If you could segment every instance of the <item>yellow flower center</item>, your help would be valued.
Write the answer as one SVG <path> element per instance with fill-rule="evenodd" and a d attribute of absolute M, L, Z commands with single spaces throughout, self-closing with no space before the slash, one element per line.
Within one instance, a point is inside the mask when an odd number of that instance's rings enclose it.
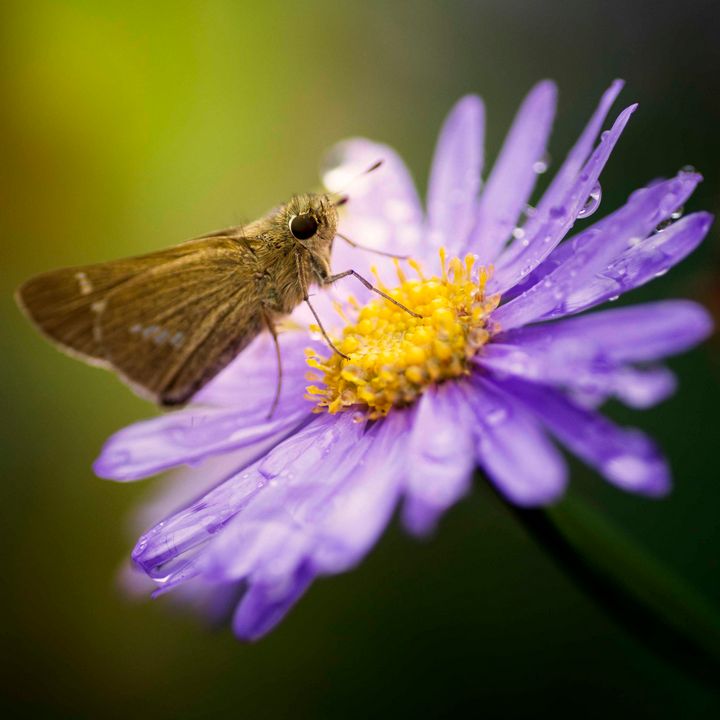
<path fill-rule="evenodd" d="M 399 285 L 391 290 L 379 283 L 379 287 L 402 305 L 420 316 L 416 317 L 384 298 L 374 299 L 361 308 L 353 299 L 350 304 L 358 311 L 356 321 L 347 325 L 334 344 L 349 360 L 336 353 L 323 358 L 310 349 L 306 351 L 308 365 L 321 373 L 309 372 L 308 380 L 322 384 L 308 386 L 308 398 L 317 401 L 316 411 L 335 413 L 348 409 L 358 410 L 363 418 L 376 419 L 387 414 L 392 407 L 410 405 L 429 385 L 467 374 L 469 360 L 488 339 L 494 330 L 487 317 L 499 304 L 499 296 L 486 296 L 485 289 L 490 272 L 484 267 L 475 268 L 475 258 L 469 254 L 463 262 L 456 257 L 446 262 L 445 250 L 440 250 L 442 276 L 426 278 L 416 262 L 408 261 L 418 275 L 418 279 L 408 279 L 396 262 Z"/>

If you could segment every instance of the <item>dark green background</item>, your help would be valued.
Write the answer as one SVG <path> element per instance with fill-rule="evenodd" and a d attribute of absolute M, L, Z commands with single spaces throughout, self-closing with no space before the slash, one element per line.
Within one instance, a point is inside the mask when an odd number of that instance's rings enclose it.
<path fill-rule="evenodd" d="M 716 2 L 529 1 L 439 2 L 53 2 L 2 2 L 0 22 L 0 215 L 2 362 L 2 525 L 2 701 L 13 715 L 52 717 L 447 717 L 459 712 L 486 717 L 560 716 L 717 717 L 712 692 L 645 651 L 571 584 L 484 486 L 448 514 L 434 540 L 418 544 L 394 526 L 363 565 L 351 574 L 320 581 L 277 631 L 257 645 L 241 645 L 226 630 L 212 631 L 167 601 L 131 602 L 117 589 L 116 574 L 132 543 L 128 519 L 154 481 L 120 486 L 94 478 L 89 465 L 110 432 L 154 412 L 109 375 L 67 359 L 43 342 L 20 316 L 10 296 L 20 281 L 39 271 L 151 250 L 221 226 L 253 218 L 290 194 L 316 185 L 319 157 L 332 142 L 360 133 L 397 146 L 423 187 L 439 122 L 456 97 L 471 90 L 482 94 L 488 106 L 488 152 L 491 160 L 523 94 L 541 77 L 554 77 L 561 87 L 559 115 L 551 146 L 554 168 L 580 130 L 604 88 L 618 75 L 629 81 L 621 100 L 641 104 L 603 177 L 603 213 L 619 205 L 636 186 L 690 163 L 707 177 L 689 207 L 718 211 L 720 184 L 720 15 Z M 596 475 L 574 464 L 572 489 L 710 598 L 720 604 L 718 429 L 719 382 L 718 342 L 714 340 L 671 363 L 683 381 L 678 396 L 647 413 L 610 408 L 614 418 L 649 429 L 667 449 L 677 488 L 664 502 L 637 498 L 604 486 Z M 718 311 L 718 229 L 686 264 L 629 298 L 692 297 Z"/>

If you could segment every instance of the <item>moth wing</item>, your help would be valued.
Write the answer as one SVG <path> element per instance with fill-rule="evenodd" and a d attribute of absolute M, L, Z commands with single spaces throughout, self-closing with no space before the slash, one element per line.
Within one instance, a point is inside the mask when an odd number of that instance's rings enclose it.
<path fill-rule="evenodd" d="M 153 269 L 199 251 L 197 240 L 182 245 L 142 256 L 89 265 L 66 268 L 41 274 L 30 279 L 21 286 L 16 295 L 17 302 L 28 317 L 47 338 L 59 346 L 61 350 L 93 364 L 104 364 L 104 354 L 102 346 L 98 343 L 96 327 L 98 311 L 111 291 Z"/>
<path fill-rule="evenodd" d="M 230 362 L 262 330 L 263 322 L 260 300 L 255 291 L 252 258 L 240 252 L 233 241 L 223 240 L 197 257 L 190 257 L 156 269 L 127 283 L 110 293 L 98 321 L 98 338 L 104 349 L 105 358 L 121 376 L 141 393 L 164 405 L 182 404 Z"/>
<path fill-rule="evenodd" d="M 156 255 L 46 274 L 30 281 L 20 290 L 20 298 L 29 314 L 46 334 L 71 353 L 114 370 L 140 394 L 166 405 L 183 403 L 224 367 L 262 328 L 263 317 L 254 291 L 253 258 L 232 239 L 220 237 L 194 243 L 190 242 Z M 78 290 L 79 279 L 68 289 L 68 282 L 79 273 L 83 273 L 85 294 Z M 45 308 L 54 301 L 60 306 L 54 309 Z"/>

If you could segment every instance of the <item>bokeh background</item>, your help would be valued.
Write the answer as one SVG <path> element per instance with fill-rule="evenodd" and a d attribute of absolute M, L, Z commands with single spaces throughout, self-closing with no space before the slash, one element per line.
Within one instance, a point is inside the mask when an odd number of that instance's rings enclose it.
<path fill-rule="evenodd" d="M 626 0 L 485 0 L 462 2 L 219 1 L 5 0 L 0 6 L 0 211 L 2 454 L 0 459 L 2 698 L 3 716 L 178 718 L 215 717 L 448 717 L 461 713 L 505 718 L 530 716 L 719 717 L 713 691 L 647 651 L 575 587 L 484 486 L 448 514 L 432 542 L 410 541 L 395 524 L 362 566 L 353 573 L 319 582 L 277 631 L 256 645 L 241 645 L 224 629 L 211 629 L 167 600 L 132 601 L 118 589 L 117 573 L 133 542 L 129 518 L 155 481 L 120 486 L 94 478 L 90 466 L 104 439 L 122 425 L 156 412 L 110 376 L 59 355 L 30 328 L 12 302 L 13 289 L 29 275 L 48 269 L 150 251 L 221 226 L 252 219 L 291 193 L 316 186 L 319 160 L 327 146 L 349 135 L 366 135 L 398 147 L 423 188 L 438 126 L 454 99 L 470 90 L 483 94 L 489 109 L 487 151 L 491 160 L 522 96 L 542 76 L 557 79 L 562 93 L 551 152 L 556 167 L 610 81 L 619 75 L 629 81 L 621 100 L 641 104 L 603 176 L 603 213 L 619 205 L 639 185 L 691 163 L 706 175 L 690 209 L 720 210 L 720 10 L 713 0 L 630 2 Z M 679 395 L 643 415 L 612 406 L 612 417 L 650 430 L 667 450 L 676 478 L 675 492 L 662 502 L 639 499 L 604 486 L 597 476 L 575 463 L 571 490 L 720 605 L 718 427 L 720 345 L 714 340 L 670 363 L 683 379 Z M 630 296 L 631 302 L 675 296 L 695 298 L 719 312 L 718 228 L 683 266 Z"/>

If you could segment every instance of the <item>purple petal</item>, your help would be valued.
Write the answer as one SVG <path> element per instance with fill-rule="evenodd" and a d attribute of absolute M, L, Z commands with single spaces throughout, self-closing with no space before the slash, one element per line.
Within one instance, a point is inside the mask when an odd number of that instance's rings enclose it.
<path fill-rule="evenodd" d="M 231 476 L 192 505 L 159 523 L 140 538 L 133 553 L 133 560 L 158 582 L 167 583 L 176 581 L 178 574 L 185 576 L 186 565 L 196 571 L 195 562 L 199 553 L 207 543 L 217 538 L 230 521 L 249 504 L 253 498 L 271 488 L 267 476 L 259 470 L 264 459 Z M 342 431 L 326 415 L 314 420 L 301 431 L 286 440 L 275 448 L 274 453 L 285 453 L 289 459 L 312 448 L 330 448 L 342 439 Z"/>
<path fill-rule="evenodd" d="M 265 398 L 269 408 L 275 394 L 278 376 L 275 346 L 269 333 L 263 332 L 223 370 L 193 397 L 192 403 L 225 407 L 244 405 L 249 401 L 260 402 Z M 306 383 L 305 378 L 308 368 L 305 358 L 305 349 L 309 347 L 326 347 L 315 343 L 306 330 L 283 330 L 282 325 L 279 329 L 279 343 L 282 354 L 282 369 L 283 377 L 281 402 L 292 402 L 298 394 L 302 396 Z"/>
<path fill-rule="evenodd" d="M 509 329 L 530 323 L 540 318 L 559 317 L 575 311 L 575 305 L 572 301 L 573 293 L 584 293 L 584 288 L 596 274 L 604 274 L 618 257 L 630 248 L 686 201 L 700 180 L 700 176 L 682 172 L 678 177 L 635 192 L 625 206 L 568 242 L 561 262 L 539 282 L 509 302 L 501 306 L 493 315 L 493 319 L 504 329 Z M 613 289 L 618 290 L 619 284 L 613 282 Z"/>
<path fill-rule="evenodd" d="M 478 253 L 482 262 L 489 263 L 494 260 L 509 237 L 529 199 L 538 176 L 532 166 L 543 158 L 555 111 L 557 92 L 555 84 L 545 80 L 535 86 L 527 96 L 518 112 L 479 200 L 476 223 L 470 239 L 470 247 Z"/>
<path fill-rule="evenodd" d="M 124 481 L 140 479 L 182 464 L 195 464 L 217 454 L 245 448 L 251 449 L 251 457 L 257 457 L 291 433 L 311 416 L 307 402 L 296 401 L 294 410 L 289 407 L 279 408 L 269 421 L 267 417 L 270 405 L 264 400 L 242 409 L 193 407 L 129 426 L 112 436 L 105 445 L 94 465 L 94 471 L 99 477 Z"/>
<path fill-rule="evenodd" d="M 283 355 L 283 384 L 281 397 L 271 419 L 267 419 L 276 390 L 277 370 L 274 350 L 270 337 L 261 336 L 211 383 L 197 395 L 192 405 L 187 408 L 129 426 L 115 434 L 107 441 L 94 465 L 95 474 L 103 478 L 126 481 L 146 477 L 178 465 L 198 463 L 216 454 L 247 448 L 251 450 L 250 459 L 259 455 L 291 432 L 308 418 L 312 405 L 304 399 L 307 369 L 303 349 L 311 344 L 304 333 L 291 333 L 280 338 Z"/>
<path fill-rule="evenodd" d="M 410 413 L 396 410 L 381 422 L 377 423 L 370 431 L 372 442 L 358 467 L 333 497 L 331 502 L 320 508 L 313 520 L 316 525 L 319 540 L 313 555 L 313 566 L 324 573 L 337 573 L 348 569 L 358 563 L 377 540 L 389 521 L 396 506 L 405 480 Z"/>
<path fill-rule="evenodd" d="M 706 338 L 712 330 L 712 318 L 702 306 L 688 300 L 668 300 L 621 308 L 610 309 L 564 320 L 510 330 L 499 334 L 482 351 L 491 351 L 496 342 L 504 346 L 517 347 L 527 353 L 539 358 L 548 366 L 558 366 L 567 358 L 576 363 L 578 359 L 601 359 L 615 363 L 655 361 L 687 350 Z"/>
<path fill-rule="evenodd" d="M 557 365 L 566 357 L 603 357 L 614 362 L 647 362 L 683 352 L 705 339 L 712 330 L 712 319 L 705 308 L 689 300 L 661 300 L 663 301 L 612 309 L 550 323 L 514 329 L 497 335 L 493 341 L 506 345 L 521 346 L 524 350 L 539 354 L 547 364 Z"/>
<path fill-rule="evenodd" d="M 492 280 L 491 291 L 503 293 L 507 289 L 512 287 L 533 271 L 556 246 L 572 226 L 584 206 L 628 121 L 637 106 L 633 105 L 625 109 L 618 117 L 610 131 L 604 132 L 600 143 L 580 173 L 564 194 L 562 202 L 549 208 L 545 216 L 539 219 L 538 228 L 533 237 L 527 239 L 527 245 L 517 243 L 509 248 L 498 260 L 497 270 Z"/>
<path fill-rule="evenodd" d="M 564 491 L 567 480 L 567 468 L 559 452 L 548 439 L 537 420 L 520 406 L 513 398 L 499 390 L 497 386 L 484 378 L 475 377 L 475 386 L 469 395 L 469 402 L 473 408 L 478 422 L 476 427 L 477 459 L 502 494 L 517 505 L 528 506 L 549 504 L 558 499 Z"/>
<path fill-rule="evenodd" d="M 562 311 L 558 310 L 546 314 L 543 319 L 547 319 L 570 312 L 575 313 L 605 302 L 661 276 L 695 250 L 705 237 L 712 223 L 713 217 L 708 213 L 696 213 L 677 222 L 665 230 L 655 233 L 626 251 L 604 269 L 582 285 L 576 285 L 565 302 Z"/>
<path fill-rule="evenodd" d="M 292 575 L 301 565 L 309 563 L 317 572 L 338 573 L 354 565 L 366 554 L 386 525 L 397 502 L 403 480 L 404 418 L 385 420 L 367 433 L 347 414 L 334 421 L 345 425 L 341 440 L 328 447 L 323 442 L 291 444 L 285 454 L 280 447 L 259 467 L 268 478 L 269 489 L 253 498 L 206 551 L 202 563 L 204 574 L 216 580 L 228 580 L 246 577 L 253 583 L 272 584 Z"/>
<path fill-rule="evenodd" d="M 468 405 L 465 393 L 458 383 L 447 383 L 430 389 L 421 396 L 415 415 L 408 450 L 405 488 L 406 498 L 403 508 L 403 518 L 408 529 L 417 534 L 425 534 L 433 528 L 439 516 L 469 491 L 474 467 L 474 440 L 471 428 L 474 423 L 474 417 Z"/>
<path fill-rule="evenodd" d="M 597 345 L 574 341 L 561 343 L 544 351 L 531 347 L 494 343 L 487 345 L 476 359 L 476 365 L 492 371 L 496 377 L 514 376 L 527 380 L 561 387 L 567 390 L 583 404 L 595 406 L 614 396 L 632 407 L 646 408 L 665 400 L 676 388 L 674 377 L 665 367 L 639 370 L 613 362 Z"/>
<path fill-rule="evenodd" d="M 675 378 L 666 369 L 656 368 L 639 371 L 625 365 L 630 362 L 651 362 L 689 349 L 710 334 L 712 324 L 708 313 L 700 306 L 688 301 L 662 301 L 633 307 L 614 309 L 556 322 L 515 329 L 498 335 L 474 358 L 477 364 L 500 374 L 515 376 L 531 381 L 562 386 L 587 401 L 596 404 L 613 395 L 634 407 L 648 407 L 668 397 L 675 389 Z"/>
<path fill-rule="evenodd" d="M 662 496 L 670 490 L 670 474 L 666 463 L 656 446 L 641 431 L 620 428 L 601 415 L 572 403 L 559 392 L 549 388 L 517 380 L 502 381 L 502 386 L 535 412 L 554 435 L 574 453 L 600 472 L 607 480 L 625 490 L 652 496 Z"/>
<path fill-rule="evenodd" d="M 140 533 L 160 520 L 181 511 L 225 480 L 251 464 L 257 459 L 257 449 L 253 447 L 212 456 L 198 465 L 181 467 L 149 484 L 149 494 L 131 517 L 131 527 L 134 536 Z"/>
<path fill-rule="evenodd" d="M 674 374 L 667 368 L 661 366 L 647 369 L 624 368 L 614 373 L 613 382 L 610 393 L 628 406 L 638 409 L 647 409 L 665 400 L 673 394 L 677 387 L 677 380 Z"/>
<path fill-rule="evenodd" d="M 604 94 L 594 114 L 575 145 L 554 177 L 538 204 L 534 215 L 529 218 L 523 227 L 524 237 L 529 238 L 533 237 L 537 231 L 540 224 L 548 215 L 551 208 L 559 205 L 568 190 L 572 185 L 590 154 L 596 139 L 611 107 L 617 98 L 624 85 L 623 81 L 616 79 Z"/>
<path fill-rule="evenodd" d="M 347 206 L 341 209 L 340 231 L 356 242 L 370 248 L 402 254 L 409 254 L 419 259 L 424 258 L 426 247 L 423 238 L 423 209 L 411 177 L 401 158 L 387 146 L 359 138 L 345 141 L 335 146 L 330 152 L 327 171 L 323 173 L 324 184 L 332 191 L 347 192 L 349 199 Z M 370 252 L 353 248 L 338 238 L 333 245 L 332 267 L 337 272 L 352 268 L 367 277 L 371 277 L 370 268 L 375 264 L 392 267 L 390 263 L 378 263 L 378 256 Z M 367 296 L 367 291 L 356 283 L 350 290 L 360 298 Z M 378 169 L 368 174 L 361 174 L 379 160 L 383 163 Z"/>
<path fill-rule="evenodd" d="M 336 418 L 328 416 L 300 433 L 292 441 L 280 445 L 257 465 L 264 488 L 247 502 L 207 550 L 202 561 L 203 571 L 206 575 L 224 581 L 251 576 L 264 582 L 274 582 L 277 578 L 293 573 L 315 546 L 317 519 L 326 505 L 330 504 L 362 460 L 372 440 L 362 433 L 362 426 L 353 422 L 349 413 Z"/>
<path fill-rule="evenodd" d="M 308 566 L 301 566 L 294 574 L 271 583 L 251 583 L 239 604 L 233 619 L 233 630 L 240 639 L 251 641 L 257 640 L 274 628 L 301 597 L 315 578 L 315 574 Z"/>
<path fill-rule="evenodd" d="M 429 181 L 427 204 L 428 208 L 429 240 L 437 248 L 444 245 L 451 254 L 458 254 L 465 244 L 465 240 L 473 222 L 483 160 L 484 124 L 484 107 L 479 97 L 470 95 L 461 99 L 451 111 L 442 128 L 436 149 Z"/>

